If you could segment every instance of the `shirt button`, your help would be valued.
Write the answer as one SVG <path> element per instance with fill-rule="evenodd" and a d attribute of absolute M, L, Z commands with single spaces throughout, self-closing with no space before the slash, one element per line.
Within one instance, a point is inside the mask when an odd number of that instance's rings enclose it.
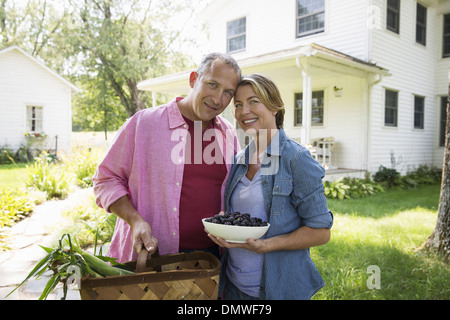
<path fill-rule="evenodd" d="M 177 211 L 177 208 L 175 207 L 174 206 L 173 211 Z"/>
<path fill-rule="evenodd" d="M 173 236 L 176 236 L 176 233 L 174 231 Z"/>
<path fill-rule="evenodd" d="M 179 186 L 181 184 L 178 182 L 176 182 L 176 186 Z"/>
<path fill-rule="evenodd" d="M 184 124 L 183 127 L 186 128 L 188 127 L 187 124 Z"/>
<path fill-rule="evenodd" d="M 181 157 L 178 161 L 180 164 L 182 161 Z"/>

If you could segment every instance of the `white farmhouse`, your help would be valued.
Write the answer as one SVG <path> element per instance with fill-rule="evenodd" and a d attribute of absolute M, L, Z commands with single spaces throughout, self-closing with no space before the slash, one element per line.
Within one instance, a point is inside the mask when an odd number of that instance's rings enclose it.
<path fill-rule="evenodd" d="M 406 173 L 422 164 L 442 167 L 445 114 L 445 103 L 448 93 L 448 71 L 450 63 L 450 1 L 440 0 L 257 0 L 214 0 L 205 8 L 201 15 L 210 26 L 210 38 L 205 53 L 213 51 L 228 52 L 234 56 L 245 74 L 257 72 L 270 76 L 279 87 L 286 107 L 285 130 L 290 137 L 305 145 L 314 144 L 318 159 L 336 172 L 348 169 L 358 172 L 376 172 L 381 165 Z M 188 93 L 188 71 L 147 80 L 140 84 L 140 89 L 175 95 Z M 231 106 L 226 112 L 231 119 Z"/>
<path fill-rule="evenodd" d="M 69 152 L 71 147 L 72 120 L 71 101 L 72 93 L 81 91 L 78 88 L 41 62 L 17 46 L 12 46 L 0 51 L 0 147 L 7 147 L 14 150 L 23 147 L 30 149 L 50 150 L 54 152 L 63 150 Z"/>

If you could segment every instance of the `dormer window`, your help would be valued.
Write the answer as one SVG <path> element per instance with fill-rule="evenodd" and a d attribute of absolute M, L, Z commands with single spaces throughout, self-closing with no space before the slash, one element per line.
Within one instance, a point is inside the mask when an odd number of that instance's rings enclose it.
<path fill-rule="evenodd" d="M 246 50 L 246 17 L 235 20 L 231 21 L 227 23 L 227 53 L 234 53 Z"/>
<path fill-rule="evenodd" d="M 317 33 L 323 32 L 325 23 L 325 0 L 297 0 L 297 29 L 296 34 L 297 38 Z"/>

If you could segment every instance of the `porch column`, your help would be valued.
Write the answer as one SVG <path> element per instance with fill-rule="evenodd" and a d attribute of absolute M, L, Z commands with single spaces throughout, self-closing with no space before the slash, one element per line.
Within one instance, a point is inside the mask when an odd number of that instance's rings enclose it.
<path fill-rule="evenodd" d="M 155 107 L 157 102 L 157 92 L 153 91 L 152 92 L 152 107 Z"/>
<path fill-rule="evenodd" d="M 307 59 L 306 57 L 297 58 L 297 65 L 302 71 L 303 88 L 302 111 L 302 136 L 301 141 L 303 145 L 310 143 L 311 137 L 311 127 L 312 105 L 312 81 Z"/>

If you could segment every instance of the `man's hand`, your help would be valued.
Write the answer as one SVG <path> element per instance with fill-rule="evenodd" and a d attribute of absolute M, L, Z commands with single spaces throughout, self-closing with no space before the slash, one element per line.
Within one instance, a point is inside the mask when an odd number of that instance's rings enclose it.
<path fill-rule="evenodd" d="M 132 227 L 133 231 L 133 248 L 138 254 L 143 246 L 151 253 L 155 252 L 158 245 L 158 240 L 152 236 L 152 232 L 149 224 L 142 219 L 135 222 Z"/>
<path fill-rule="evenodd" d="M 158 245 L 158 240 L 152 236 L 152 231 L 150 226 L 142 217 L 137 211 L 129 200 L 128 195 L 120 198 L 109 207 L 110 211 L 120 218 L 129 224 L 133 231 L 133 249 L 138 253 L 144 245 L 150 253 L 155 252 Z"/>

